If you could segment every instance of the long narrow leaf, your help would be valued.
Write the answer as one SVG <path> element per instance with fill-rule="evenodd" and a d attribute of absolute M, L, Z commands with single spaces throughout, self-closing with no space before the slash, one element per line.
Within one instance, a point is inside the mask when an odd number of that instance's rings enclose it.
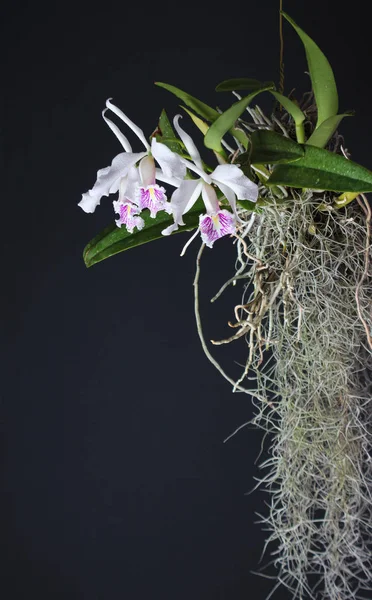
<path fill-rule="evenodd" d="M 314 146 L 321 148 L 324 148 L 333 135 L 337 129 L 339 124 L 344 117 L 348 116 L 352 116 L 352 113 L 346 113 L 334 116 L 327 119 L 315 130 L 307 141 L 306 144 Z"/>
<path fill-rule="evenodd" d="M 293 27 L 299 36 L 304 46 L 306 54 L 313 89 L 317 106 L 318 113 L 317 128 L 327 119 L 336 115 L 338 111 L 338 97 L 336 83 L 332 69 L 327 59 L 320 49 L 310 37 L 283 11 L 282 14 Z"/>
<path fill-rule="evenodd" d="M 288 138 L 280 134 L 266 130 L 259 130 L 252 133 L 251 138 L 252 148 L 250 160 L 252 164 L 257 165 L 261 163 L 266 164 L 277 164 L 297 161 L 303 157 L 305 153 L 303 146 Z"/>
<path fill-rule="evenodd" d="M 219 117 L 219 112 L 186 92 L 172 85 L 160 82 L 155 82 L 155 86 L 156 85 L 163 88 L 172 93 L 179 98 L 188 106 L 199 115 L 205 119 L 209 121 L 213 121 Z"/>
<path fill-rule="evenodd" d="M 120 252 L 124 251 L 157 239 L 164 238 L 160 232 L 173 223 L 173 218 L 165 212 L 159 213 L 153 220 L 147 210 L 146 213 L 142 213 L 145 223 L 144 229 L 130 233 L 123 227 L 119 228 L 115 223 L 111 224 L 89 242 L 85 248 L 83 254 L 85 265 L 89 267 Z M 199 216 L 203 211 L 204 205 L 202 201 L 198 200 L 192 209 L 184 216 L 185 226 L 181 227 L 175 232 L 172 235 L 186 231 L 191 231 L 199 226 Z"/>
<path fill-rule="evenodd" d="M 297 105 L 291 100 L 285 96 L 275 91 L 270 90 L 271 93 L 284 108 L 292 117 L 295 123 L 296 135 L 297 140 L 300 144 L 305 142 L 304 128 L 303 124 L 305 120 L 305 115 Z"/>
<path fill-rule="evenodd" d="M 272 174 L 267 182 L 268 185 L 280 185 L 289 186 L 297 188 L 305 188 L 325 190 L 340 192 L 368 192 L 372 191 L 372 172 L 362 166 L 335 153 L 314 146 L 306 145 L 302 145 L 305 152 L 303 157 L 296 161 L 288 164 L 277 165 L 274 169 Z"/>
<path fill-rule="evenodd" d="M 204 121 L 198 117 L 191 111 L 185 107 L 181 106 L 190 117 L 193 122 L 200 131 L 205 135 L 209 128 L 209 124 L 208 124 Z"/>
<path fill-rule="evenodd" d="M 164 83 L 156 82 L 156 85 L 163 88 L 172 93 L 182 100 L 188 106 L 198 114 L 208 121 L 213 122 L 219 117 L 221 113 L 202 102 L 196 98 L 174 86 Z M 244 131 L 232 127 L 229 132 L 246 148 L 248 147 L 248 138 Z"/>
<path fill-rule="evenodd" d="M 234 91 L 238 90 L 253 91 L 262 89 L 270 86 L 274 88 L 275 84 L 272 82 L 261 82 L 255 79 L 243 78 L 232 79 L 226 80 L 217 85 L 216 90 L 218 92 Z"/>
<path fill-rule="evenodd" d="M 269 87 L 265 87 L 252 93 L 235 103 L 215 120 L 209 129 L 204 139 L 205 146 L 218 152 L 222 151 L 221 140 L 226 133 L 233 127 L 237 120 L 242 114 L 256 95 L 271 88 Z"/>
<path fill-rule="evenodd" d="M 216 88 L 217 92 L 226 91 L 245 90 L 250 91 L 261 90 L 264 88 L 271 92 L 278 101 L 293 118 L 295 122 L 297 141 L 300 143 L 304 143 L 305 139 L 304 138 L 303 123 L 305 119 L 305 115 L 297 105 L 293 101 L 281 94 L 275 91 L 275 86 L 273 82 L 266 82 L 262 83 L 254 79 L 249 79 L 242 78 L 238 79 L 232 79 L 221 82 Z"/>

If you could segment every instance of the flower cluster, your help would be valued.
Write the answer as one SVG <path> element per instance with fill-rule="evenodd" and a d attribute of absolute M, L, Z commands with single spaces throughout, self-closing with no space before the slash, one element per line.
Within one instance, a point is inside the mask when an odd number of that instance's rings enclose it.
<path fill-rule="evenodd" d="M 113 159 L 111 165 L 102 169 L 97 172 L 97 179 L 92 189 L 83 194 L 79 205 L 86 213 L 93 213 L 103 197 L 118 193 L 117 199 L 113 201 L 114 212 L 119 216 L 116 222 L 118 227 L 124 226 L 131 234 L 136 227 L 140 231 L 145 224 L 141 214 L 147 208 L 150 212 L 150 217 L 155 218 L 159 211 L 165 211 L 173 217 L 173 223 L 162 231 L 162 235 L 169 235 L 184 225 L 183 217 L 194 205 L 201 195 L 206 211 L 199 216 L 199 226 L 195 235 L 200 234 L 203 242 L 211 248 L 216 240 L 226 235 L 235 233 L 238 220 L 236 200 L 244 200 L 257 201 L 258 187 L 247 178 L 238 166 L 230 164 L 219 164 L 212 173 L 207 173 L 199 153 L 192 139 L 179 125 L 180 114 L 174 118 L 174 126 L 191 160 L 187 159 L 171 150 L 153 137 L 150 145 L 141 129 L 108 99 L 102 116 L 121 144 L 124 150 Z M 128 140 L 115 123 L 105 116 L 108 109 L 124 122 L 137 136 L 145 148 L 142 152 L 134 153 Z M 226 199 L 231 210 L 221 209 L 216 191 L 217 187 Z M 168 200 L 165 188 L 157 182 L 168 184 L 175 189 Z M 186 178 L 189 172 L 196 174 L 197 178 Z"/>

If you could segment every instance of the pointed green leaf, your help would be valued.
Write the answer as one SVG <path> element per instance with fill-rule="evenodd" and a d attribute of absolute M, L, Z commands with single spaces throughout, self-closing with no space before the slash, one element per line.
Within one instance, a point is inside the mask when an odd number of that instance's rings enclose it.
<path fill-rule="evenodd" d="M 164 144 L 171 150 L 176 153 L 180 154 L 184 154 L 184 146 L 182 142 L 177 137 L 174 131 L 170 121 L 165 110 L 163 109 L 160 116 L 158 126 L 153 135 L 156 139 L 158 141 Z"/>
<path fill-rule="evenodd" d="M 84 261 L 87 267 L 92 266 L 97 263 L 118 253 L 157 239 L 164 238 L 160 232 L 174 222 L 172 217 L 163 211 L 159 213 L 154 219 L 150 218 L 149 210 L 141 214 L 145 222 L 145 227 L 140 231 L 135 230 L 131 235 L 124 227 L 118 228 L 115 223 L 111 224 L 89 242 L 85 248 L 83 253 Z M 171 235 L 185 231 L 191 231 L 199 226 L 199 215 L 203 213 L 204 205 L 202 200 L 198 200 L 192 209 L 183 217 L 186 225 L 180 228 Z"/>
<path fill-rule="evenodd" d="M 254 79 L 240 78 L 232 79 L 221 82 L 216 88 L 217 92 L 243 90 L 251 91 L 260 90 L 264 88 L 273 88 L 269 90 L 286 110 L 293 118 L 297 129 L 302 130 L 301 126 L 305 119 L 305 115 L 293 101 L 281 94 L 275 91 L 275 84 L 272 82 L 260 82 Z M 305 143 L 303 138 L 296 140 L 300 143 Z"/>
<path fill-rule="evenodd" d="M 296 135 L 297 140 L 300 144 L 305 142 L 305 137 L 304 128 L 303 124 L 305 120 L 305 115 L 297 105 L 291 100 L 285 96 L 275 91 L 270 90 L 272 94 L 277 100 L 292 117 L 295 123 Z"/>
<path fill-rule="evenodd" d="M 190 160 L 190 157 L 182 141 L 177 137 L 166 113 L 165 110 L 163 110 L 160 117 L 158 127 L 154 132 L 151 137 L 155 136 L 158 141 L 164 144 L 168 147 L 174 152 L 187 159 Z M 203 121 L 194 115 L 189 110 L 182 107 L 188 114 L 193 115 L 194 119 L 203 124 Z M 214 170 L 205 165 L 204 164 L 204 168 L 208 171 Z M 207 129 L 210 126 L 206 125 Z"/>
<path fill-rule="evenodd" d="M 234 91 L 239 90 L 252 91 L 259 90 L 265 87 L 270 87 L 275 88 L 275 84 L 272 82 L 261 82 L 255 79 L 243 78 L 232 79 L 226 80 L 217 85 L 216 90 L 218 92 Z"/>
<path fill-rule="evenodd" d="M 232 105 L 229 109 L 220 115 L 213 123 L 209 129 L 204 139 L 204 142 L 207 147 L 218 152 L 222 151 L 221 140 L 223 137 L 235 124 L 235 123 L 256 95 L 270 88 L 268 87 L 253 92 Z"/>
<path fill-rule="evenodd" d="M 277 165 L 274 169 L 272 174 L 267 182 L 268 185 L 280 185 L 289 186 L 297 188 L 305 188 L 325 190 L 340 192 L 367 192 L 372 191 L 372 172 L 360 165 L 339 155 L 317 147 L 308 145 L 302 145 L 305 152 L 304 156 L 295 162 L 283 165 Z"/>
<path fill-rule="evenodd" d="M 198 117 L 191 111 L 185 107 L 181 106 L 185 112 L 189 115 L 193 122 L 203 134 L 204 136 L 209 129 L 209 125 L 204 121 Z"/>
<path fill-rule="evenodd" d="M 181 106 L 189 115 L 194 123 L 205 136 L 210 127 L 211 126 L 195 115 L 188 109 L 185 107 Z M 247 149 L 249 141 L 248 137 L 245 132 L 240 129 L 232 128 L 229 132 Z M 226 159 L 228 158 L 224 151 L 217 153 L 221 155 Z"/>
<path fill-rule="evenodd" d="M 187 106 L 188 106 L 198 114 L 207 120 L 213 122 L 220 116 L 219 112 L 180 89 L 168 84 L 157 82 L 155 84 L 169 91 L 184 101 Z M 246 149 L 248 146 L 248 136 L 241 130 L 232 128 L 230 132 Z"/>
<path fill-rule="evenodd" d="M 199 115 L 209 121 L 215 120 L 219 115 L 218 111 L 210 107 L 206 104 L 182 90 L 174 86 L 164 83 L 159 82 L 155 82 L 156 85 L 163 88 L 172 93 L 182 100 L 182 101 Z"/>
<path fill-rule="evenodd" d="M 259 130 L 251 133 L 251 142 L 252 146 L 251 159 L 251 163 L 256 165 L 260 163 L 269 164 L 286 163 L 296 161 L 303 157 L 305 152 L 302 146 L 289 138 L 287 138 L 280 134 L 266 130 Z"/>
<path fill-rule="evenodd" d="M 299 36 L 304 45 L 313 89 L 317 106 L 318 114 L 317 128 L 324 121 L 330 117 L 337 115 L 338 109 L 338 97 L 336 83 L 332 69 L 327 59 L 320 49 L 310 37 L 284 12 L 281 13 L 294 28 Z"/>
<path fill-rule="evenodd" d="M 278 101 L 293 118 L 295 122 L 297 137 L 297 141 L 300 143 L 304 143 L 305 139 L 303 129 L 303 123 L 305 119 L 305 115 L 298 106 L 293 101 L 281 94 L 275 91 L 275 84 L 272 82 L 268 82 L 262 83 L 253 79 L 232 79 L 223 82 L 217 86 L 216 91 L 229 91 L 242 89 L 247 90 L 261 90 L 264 88 L 270 88 L 268 90 L 273 94 Z"/>
<path fill-rule="evenodd" d="M 337 129 L 339 124 L 344 117 L 354 115 L 350 112 L 330 117 L 325 120 L 312 134 L 306 143 L 309 145 L 316 146 L 320 148 L 324 148 L 333 135 Z"/>
<path fill-rule="evenodd" d="M 163 136 L 167 138 L 175 137 L 175 134 L 173 128 L 165 110 L 163 109 L 162 111 L 159 119 L 158 130 L 159 135 Z"/>
<path fill-rule="evenodd" d="M 181 108 L 189 115 L 193 122 L 203 134 L 204 136 L 208 130 L 210 126 L 210 125 L 198 117 L 191 111 L 182 105 Z M 223 153 L 219 153 L 217 157 L 218 159 L 221 155 L 226 162 L 228 161 L 228 156 L 225 151 Z"/>
<path fill-rule="evenodd" d="M 176 152 L 183 155 L 185 154 L 185 147 L 182 141 L 175 137 L 165 137 L 158 135 L 156 137 L 157 140 L 165 145 L 166 145 L 175 152 Z"/>

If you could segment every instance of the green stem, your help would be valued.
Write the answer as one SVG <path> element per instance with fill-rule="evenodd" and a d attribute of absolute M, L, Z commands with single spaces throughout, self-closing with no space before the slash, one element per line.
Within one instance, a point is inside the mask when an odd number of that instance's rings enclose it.
<path fill-rule="evenodd" d="M 305 134 L 303 122 L 300 123 L 295 125 L 297 142 L 301 144 L 304 144 L 305 142 Z"/>

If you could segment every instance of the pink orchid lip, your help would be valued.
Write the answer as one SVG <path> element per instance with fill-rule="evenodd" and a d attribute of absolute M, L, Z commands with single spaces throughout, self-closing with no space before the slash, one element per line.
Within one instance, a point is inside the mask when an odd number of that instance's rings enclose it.
<path fill-rule="evenodd" d="M 142 209 L 146 208 L 150 210 L 150 215 L 153 219 L 156 215 L 159 210 L 166 210 L 168 213 L 167 199 L 166 194 L 164 188 L 157 185 L 158 184 L 148 185 L 148 186 L 139 188 L 139 207 L 142 211 Z"/>
<path fill-rule="evenodd" d="M 139 208 L 131 202 L 125 200 L 124 202 L 120 201 L 114 201 L 113 203 L 115 212 L 119 214 L 119 219 L 115 221 L 118 227 L 125 225 L 128 232 L 132 234 L 135 227 L 140 231 L 144 226 L 144 221 L 141 217 L 137 216 L 140 212 Z"/>
<path fill-rule="evenodd" d="M 224 236 L 234 234 L 236 231 L 235 218 L 228 210 L 221 210 L 216 212 L 200 216 L 200 222 L 199 226 L 203 242 L 209 247 L 212 247 L 214 242 Z"/>

